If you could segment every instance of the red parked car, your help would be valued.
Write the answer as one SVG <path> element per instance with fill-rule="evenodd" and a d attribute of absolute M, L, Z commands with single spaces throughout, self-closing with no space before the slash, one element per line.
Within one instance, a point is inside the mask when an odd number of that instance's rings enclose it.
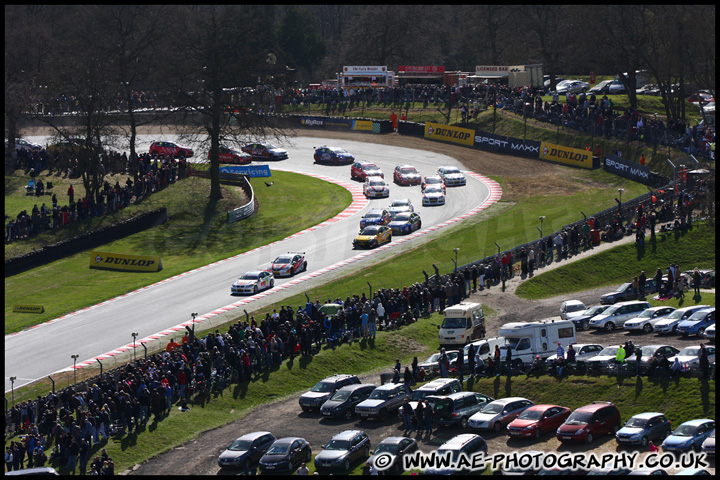
<path fill-rule="evenodd" d="M 619 410 L 615 405 L 609 402 L 593 402 L 592 404 L 581 407 L 575 410 L 557 430 L 556 435 L 557 439 L 562 442 L 566 442 L 570 441 L 592 443 L 595 436 L 602 434 L 615 434 L 622 426 L 622 422 Z"/>
<path fill-rule="evenodd" d="M 507 432 L 509 436 L 516 438 L 538 438 L 545 433 L 552 431 L 556 431 L 559 426 L 564 423 L 571 413 L 571 409 L 565 407 L 554 405 L 534 405 L 524 411 L 514 420 L 507 426 Z"/>

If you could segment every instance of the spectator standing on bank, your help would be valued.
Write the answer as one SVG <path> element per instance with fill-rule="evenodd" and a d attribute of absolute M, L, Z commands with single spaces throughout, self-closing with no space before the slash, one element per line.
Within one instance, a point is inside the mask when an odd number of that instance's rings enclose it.
<path fill-rule="evenodd" d="M 693 281 L 694 295 L 699 297 L 700 293 L 700 288 L 702 279 L 698 267 L 695 267 L 693 273 L 693 277 L 692 275 Z"/>
<path fill-rule="evenodd" d="M 644 269 L 639 276 L 638 278 L 640 299 L 645 297 L 645 286 L 647 279 Z"/>
<path fill-rule="evenodd" d="M 69 198 L 69 202 L 70 204 L 73 203 L 74 199 L 74 189 L 72 184 L 70 184 L 70 185 L 67 192 Z"/>

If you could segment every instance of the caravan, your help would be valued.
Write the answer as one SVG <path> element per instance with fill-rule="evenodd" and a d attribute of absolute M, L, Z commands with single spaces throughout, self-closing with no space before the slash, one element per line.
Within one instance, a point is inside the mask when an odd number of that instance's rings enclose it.
<path fill-rule="evenodd" d="M 505 360 L 508 348 L 512 350 L 513 365 L 519 366 L 521 362 L 525 364 L 530 364 L 538 354 L 543 360 L 555 353 L 559 342 L 565 350 L 571 344 L 577 343 L 576 331 L 574 323 L 568 320 L 556 320 L 548 319 L 534 322 L 514 322 L 503 325 L 498 332 L 500 336 L 505 336 L 505 346 L 501 348 L 501 360 Z"/>

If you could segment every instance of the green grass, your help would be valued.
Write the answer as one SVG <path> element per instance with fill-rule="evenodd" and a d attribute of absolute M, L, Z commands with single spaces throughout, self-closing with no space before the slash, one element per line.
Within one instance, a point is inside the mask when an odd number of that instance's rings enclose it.
<path fill-rule="evenodd" d="M 351 195 L 346 189 L 311 177 L 283 172 L 273 172 L 273 188 L 266 188 L 261 179 L 254 180 L 255 192 L 261 207 L 255 215 L 241 222 L 227 224 L 226 211 L 238 206 L 238 199 L 229 198 L 208 208 L 209 181 L 192 177 L 153 195 L 142 202 L 142 207 L 153 209 L 167 205 L 169 221 L 165 224 L 103 246 L 99 250 L 111 253 L 129 253 L 143 255 L 160 255 L 164 267 L 162 271 L 150 273 L 125 272 L 89 269 L 89 252 L 83 252 L 14 276 L 5 283 L 5 334 L 11 333 L 184 272 L 284 238 L 333 216 L 344 209 L 351 202 Z M 45 306 L 45 314 L 32 314 L 12 313 L 13 304 L 40 304 Z M 57 241 L 52 233 L 45 233 L 27 243 L 39 246 Z M 301 204 L 308 198 L 318 199 L 312 209 L 300 209 L 296 206 Z M 74 229 L 76 234 L 91 227 L 83 225 Z M 110 222 L 116 219 L 112 215 L 101 222 Z M 227 193 L 232 197 L 232 188 Z"/>
<path fill-rule="evenodd" d="M 694 225 L 692 229 L 684 234 L 677 232 L 657 233 L 655 241 L 647 235 L 644 252 L 639 251 L 634 243 L 622 245 L 536 276 L 522 283 L 515 292 L 518 296 L 529 299 L 549 298 L 560 292 L 571 293 L 602 286 L 613 286 L 630 280 L 644 270 L 648 277 L 652 277 L 658 267 L 664 272 L 668 265 L 678 263 L 683 271 L 697 267 L 715 269 L 715 228 L 704 222 Z"/>

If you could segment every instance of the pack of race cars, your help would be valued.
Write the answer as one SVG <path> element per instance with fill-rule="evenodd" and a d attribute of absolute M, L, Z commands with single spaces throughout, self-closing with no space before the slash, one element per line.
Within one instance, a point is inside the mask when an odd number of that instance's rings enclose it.
<path fill-rule="evenodd" d="M 373 208 L 360 219 L 360 231 L 353 241 L 353 248 L 374 248 L 392 241 L 392 236 L 409 234 L 420 229 L 423 221 L 408 198 L 394 200 L 388 208 Z M 423 177 L 413 165 L 402 164 L 395 167 L 393 171 L 393 182 L 400 186 L 420 186 L 423 195 L 422 206 L 444 205 L 447 186 L 466 186 L 465 175 L 455 166 L 440 166 L 436 174 Z M 363 181 L 363 193 L 368 198 L 389 198 L 389 186 L 385 183 L 384 174 L 375 163 L 367 161 L 356 161 L 354 156 L 342 148 L 330 146 L 315 147 L 314 163 L 329 165 L 350 165 L 350 175 L 352 180 Z M 231 287 L 231 294 L 254 294 L 273 287 L 275 277 L 285 276 L 290 277 L 307 270 L 307 263 L 304 252 L 288 252 L 277 257 L 267 269 L 245 272 Z M 241 152 L 232 150 L 232 153 L 250 155 L 254 159 L 283 159 L 288 158 L 286 151 L 268 144 L 250 144 L 243 147 Z M 241 163 L 250 162 L 244 158 Z"/>

